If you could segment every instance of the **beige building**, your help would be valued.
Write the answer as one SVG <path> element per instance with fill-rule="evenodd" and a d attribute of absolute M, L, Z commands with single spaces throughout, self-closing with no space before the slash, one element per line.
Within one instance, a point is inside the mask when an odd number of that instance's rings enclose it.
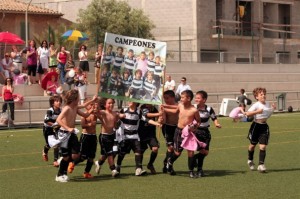
<path fill-rule="evenodd" d="M 123 0 L 128 2 L 132 7 L 142 9 L 154 23 L 157 27 L 153 30 L 156 40 L 166 41 L 168 45 L 169 61 L 180 61 L 204 62 L 261 63 L 298 63 L 300 55 L 300 12 L 300 0 Z M 85 9 L 91 0 L 79 1 L 81 0 L 53 0 L 50 4 L 51 0 L 33 0 L 33 2 L 44 2 L 41 6 L 53 9 L 64 14 L 64 17 L 75 22 L 76 20 L 79 8 Z"/>

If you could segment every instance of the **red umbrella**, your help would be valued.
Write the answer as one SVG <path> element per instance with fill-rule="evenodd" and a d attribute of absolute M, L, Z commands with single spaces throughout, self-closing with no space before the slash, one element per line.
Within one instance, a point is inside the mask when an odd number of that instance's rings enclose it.
<path fill-rule="evenodd" d="M 42 80 L 41 85 L 41 86 L 45 91 L 47 87 L 47 82 L 50 81 L 51 81 L 51 77 L 54 75 L 56 79 L 57 82 L 58 78 L 58 73 L 56 72 L 48 72 L 50 73 L 46 73 Z"/>
<path fill-rule="evenodd" d="M 0 32 L 0 42 L 7 44 L 24 44 L 24 42 L 18 35 L 8 32 Z"/>

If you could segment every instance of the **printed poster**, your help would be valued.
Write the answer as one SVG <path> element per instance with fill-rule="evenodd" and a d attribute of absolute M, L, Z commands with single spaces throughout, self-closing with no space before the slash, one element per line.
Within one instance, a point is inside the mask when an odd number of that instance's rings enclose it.
<path fill-rule="evenodd" d="M 164 81 L 164 73 L 166 69 L 166 43 L 157 41 L 137 38 L 118 35 L 110 33 L 106 33 L 105 37 L 103 54 L 101 62 L 100 89 L 98 94 L 102 97 L 111 98 L 119 100 L 132 101 L 144 104 L 153 104 L 158 105 L 162 103 L 162 97 Z"/>

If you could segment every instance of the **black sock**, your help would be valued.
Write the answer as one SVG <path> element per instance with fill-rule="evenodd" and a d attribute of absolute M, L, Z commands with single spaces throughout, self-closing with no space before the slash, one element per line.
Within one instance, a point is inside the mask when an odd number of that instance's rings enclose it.
<path fill-rule="evenodd" d="M 194 165 L 194 157 L 188 157 L 188 165 L 189 171 L 193 171 Z"/>
<path fill-rule="evenodd" d="M 253 151 L 249 151 L 248 149 L 248 160 L 249 160 L 253 161 L 254 153 L 254 149 Z"/>
<path fill-rule="evenodd" d="M 169 163 L 173 164 L 178 158 L 180 155 L 178 156 L 174 153 L 172 153 L 169 159 Z"/>
<path fill-rule="evenodd" d="M 117 161 L 117 165 L 121 166 L 123 160 L 125 156 L 125 154 L 118 154 Z"/>
<path fill-rule="evenodd" d="M 103 165 L 105 161 L 106 160 L 99 160 L 98 163 L 99 165 Z"/>
<path fill-rule="evenodd" d="M 152 150 L 150 157 L 150 159 L 148 165 L 153 165 L 154 161 L 155 161 L 157 156 L 157 152 L 153 152 Z"/>
<path fill-rule="evenodd" d="M 116 169 L 115 165 L 111 165 L 113 166 L 110 166 L 110 169 L 111 171 Z"/>
<path fill-rule="evenodd" d="M 197 167 L 198 163 L 198 158 L 200 153 L 196 153 L 198 154 L 194 154 L 193 160 L 194 159 L 193 163 L 194 167 Z"/>
<path fill-rule="evenodd" d="M 164 160 L 164 165 L 166 165 L 168 161 L 168 160 L 170 157 L 172 153 L 172 152 L 167 151 L 166 154 L 166 156 Z"/>
<path fill-rule="evenodd" d="M 50 147 L 47 143 L 44 147 L 43 153 L 44 152 L 46 154 L 48 154 L 49 149 L 50 151 Z"/>
<path fill-rule="evenodd" d="M 93 160 L 87 160 L 86 167 L 85 168 L 85 172 L 88 173 L 90 172 L 93 164 Z"/>
<path fill-rule="evenodd" d="M 65 161 L 63 158 L 60 163 L 60 164 L 57 176 L 66 175 L 67 174 L 68 164 L 69 166 L 69 161 Z"/>
<path fill-rule="evenodd" d="M 84 161 L 84 159 L 82 159 L 81 157 L 77 159 L 72 162 L 76 165 L 80 164 L 79 163 Z"/>
<path fill-rule="evenodd" d="M 198 171 L 202 170 L 204 159 L 206 155 L 199 153 L 198 158 Z"/>
<path fill-rule="evenodd" d="M 142 161 L 142 156 L 140 153 L 139 155 L 135 155 L 135 158 L 136 168 L 142 168 L 142 164 L 141 159 Z"/>
<path fill-rule="evenodd" d="M 54 148 L 54 161 L 57 161 L 59 157 L 59 148 Z"/>
<path fill-rule="evenodd" d="M 266 155 L 266 151 L 264 150 L 260 150 L 259 157 L 259 165 L 264 164 L 265 159 Z"/>

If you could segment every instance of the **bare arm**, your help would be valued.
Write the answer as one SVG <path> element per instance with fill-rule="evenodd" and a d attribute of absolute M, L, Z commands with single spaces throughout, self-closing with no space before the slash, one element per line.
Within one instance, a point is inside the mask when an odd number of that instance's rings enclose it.
<path fill-rule="evenodd" d="M 82 112 L 82 111 L 78 109 L 77 112 L 77 114 L 81 116 L 82 117 L 86 118 L 90 115 L 93 110 L 91 110 L 87 112 Z"/>
<path fill-rule="evenodd" d="M 69 114 L 69 108 L 64 108 L 60 114 L 59 115 L 57 119 L 56 120 L 57 123 L 66 130 L 70 132 L 71 132 L 75 129 L 73 128 L 71 128 L 68 126 L 63 122 L 63 118 L 67 117 L 65 116 Z"/>
<path fill-rule="evenodd" d="M 220 123 L 219 123 L 217 119 L 216 119 L 212 122 L 214 122 L 215 127 L 220 128 L 222 127 Z"/>

